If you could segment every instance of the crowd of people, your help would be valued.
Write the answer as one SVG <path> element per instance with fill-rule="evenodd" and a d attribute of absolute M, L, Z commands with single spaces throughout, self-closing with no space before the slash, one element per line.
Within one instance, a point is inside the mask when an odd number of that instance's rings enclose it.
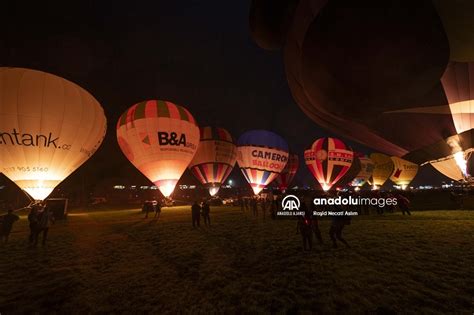
<path fill-rule="evenodd" d="M 298 196 L 301 201 L 300 211 L 305 213 L 297 219 L 297 233 L 301 235 L 304 251 L 313 249 L 313 233 L 320 245 L 324 243 L 319 225 L 318 217 L 313 215 L 314 211 L 331 210 L 337 212 L 348 210 L 356 211 L 360 214 L 370 214 L 369 206 L 338 206 L 334 205 L 325 207 L 317 206 L 312 202 L 312 198 L 317 197 L 314 194 L 310 196 L 303 193 Z M 55 220 L 52 211 L 43 203 L 35 203 L 29 207 L 28 221 L 30 231 L 28 239 L 30 247 L 37 247 L 40 237 L 42 245 L 46 245 L 49 229 Z M 282 210 L 282 201 L 283 195 L 264 195 L 249 197 L 238 197 L 239 205 L 242 212 L 250 212 L 255 218 L 260 216 L 264 219 L 268 216 L 273 219 L 277 218 L 277 211 Z M 331 216 L 331 225 L 328 233 L 334 249 L 338 247 L 338 241 L 349 247 L 348 243 L 343 237 L 342 233 L 345 226 L 351 224 L 351 216 L 341 215 L 343 216 Z M 192 227 L 200 227 L 202 217 L 206 226 L 211 226 L 210 205 L 206 200 L 201 202 L 195 201 L 191 207 Z M 0 216 L 0 238 L 1 242 L 7 242 L 15 222 L 19 220 L 19 216 L 14 213 L 13 208 L 9 207 L 6 215 Z M 394 195 L 389 192 L 371 192 L 371 197 L 380 198 L 396 198 L 398 207 L 402 213 L 410 215 L 410 202 L 408 198 L 400 193 Z M 155 219 L 159 219 L 163 203 L 155 199 L 151 201 L 145 201 L 142 208 L 146 218 L 152 213 Z M 378 214 L 383 214 L 384 211 L 395 212 L 395 206 L 375 207 Z M 348 192 L 349 195 L 355 192 Z M 346 193 L 338 193 L 341 195 Z"/>
<path fill-rule="evenodd" d="M 30 231 L 28 241 L 30 247 L 37 247 L 39 239 L 42 235 L 42 245 L 46 246 L 49 229 L 55 220 L 52 212 L 44 203 L 35 203 L 28 207 L 30 210 L 28 215 L 29 229 Z M 7 211 L 7 215 L 0 216 L 0 236 L 2 242 L 8 242 L 14 223 L 18 221 L 20 218 L 17 214 L 13 213 L 13 209 L 11 206 Z"/>

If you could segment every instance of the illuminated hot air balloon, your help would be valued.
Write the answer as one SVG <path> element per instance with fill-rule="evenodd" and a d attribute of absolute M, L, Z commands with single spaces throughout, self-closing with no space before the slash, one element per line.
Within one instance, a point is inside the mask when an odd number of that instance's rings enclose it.
<path fill-rule="evenodd" d="M 378 153 L 372 153 L 369 158 L 374 162 L 374 167 L 372 177 L 369 182 L 373 187 L 373 189 L 377 189 L 381 187 L 387 180 L 393 172 L 394 166 L 392 159 L 388 156 L 384 154 Z"/>
<path fill-rule="evenodd" d="M 393 173 L 391 174 L 390 179 L 392 181 L 403 189 L 405 189 L 409 184 L 415 177 L 418 171 L 418 165 L 398 157 L 393 156 L 391 159 L 393 163 L 394 167 Z"/>
<path fill-rule="evenodd" d="M 237 148 L 230 133 L 226 130 L 222 128 L 208 127 L 204 127 L 200 129 L 200 142 L 196 153 L 189 166 L 190 170 L 199 181 L 208 189 L 211 196 L 214 196 L 218 191 L 221 185 L 229 175 L 235 164 L 237 157 Z"/>
<path fill-rule="evenodd" d="M 341 140 L 334 138 L 319 138 L 312 144 L 311 148 L 305 151 L 304 156 L 306 164 L 313 175 L 325 191 L 327 191 L 347 173 L 353 163 L 354 155 L 353 151 L 344 144 Z"/>
<path fill-rule="evenodd" d="M 105 135 L 106 129 L 106 119 L 102 108 L 96 99 L 84 89 L 69 81 L 54 75 L 39 71 L 21 68 L 0 68 L 0 171 L 36 200 L 43 200 L 48 197 L 55 187 L 89 158 L 99 147 Z"/>
<path fill-rule="evenodd" d="M 283 170 L 288 160 L 289 154 L 288 146 L 285 140 L 278 135 L 272 132 L 264 130 L 252 130 L 246 132 L 239 137 L 237 147 L 238 153 L 237 160 L 240 168 L 244 176 L 252 188 L 255 194 L 258 194 L 266 185 L 270 184 L 275 177 Z"/>
<path fill-rule="evenodd" d="M 359 158 L 361 166 L 361 168 L 359 172 L 349 185 L 354 186 L 357 190 L 361 187 L 369 180 L 373 173 L 374 167 L 374 162 L 368 157 L 364 155 L 360 155 Z"/>
<path fill-rule="evenodd" d="M 458 178 L 457 173 L 462 172 L 464 180 L 470 177 L 468 165 L 467 166 L 470 153 L 474 147 L 474 63 L 451 62 L 447 68 L 441 80 L 449 105 L 430 108 L 431 112 L 439 116 L 448 114 L 455 129 L 454 135 L 448 136 L 441 140 L 415 151 L 411 152 L 402 158 L 423 165 L 429 163 L 445 175 L 451 178 Z"/>
<path fill-rule="evenodd" d="M 281 172 L 275 179 L 275 183 L 276 183 L 278 188 L 282 191 L 286 190 L 293 179 L 298 169 L 299 163 L 299 159 L 297 154 L 293 154 L 291 153 L 290 152 L 288 161 L 285 167 Z"/>
<path fill-rule="evenodd" d="M 195 155 L 199 142 L 199 129 L 194 118 L 187 109 L 167 101 L 153 100 L 147 100 L 134 105 L 122 114 L 117 123 L 117 138 L 120 148 L 133 165 L 158 187 L 165 197 L 169 197 L 173 191 L 179 179 Z"/>
<path fill-rule="evenodd" d="M 353 161 L 349 169 L 333 186 L 337 189 L 341 189 L 343 188 L 351 182 L 360 171 L 361 170 L 361 166 L 359 158 L 355 155 L 354 156 Z"/>

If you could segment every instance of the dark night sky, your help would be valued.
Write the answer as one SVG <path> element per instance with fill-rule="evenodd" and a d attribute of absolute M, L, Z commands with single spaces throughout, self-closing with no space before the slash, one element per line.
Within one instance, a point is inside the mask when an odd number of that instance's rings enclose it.
<path fill-rule="evenodd" d="M 82 86 L 95 96 L 105 109 L 109 127 L 105 141 L 95 156 L 67 181 L 75 181 L 83 175 L 89 183 L 105 178 L 122 177 L 135 181 L 146 182 L 121 153 L 115 140 L 115 123 L 121 113 L 134 103 L 147 99 L 161 99 L 173 101 L 188 108 L 201 126 L 210 124 L 225 127 L 236 137 L 248 129 L 270 129 L 285 137 L 291 148 L 302 157 L 302 151 L 318 137 L 333 135 L 321 129 L 303 114 L 292 98 L 287 84 L 280 52 L 270 52 L 260 49 L 251 39 L 248 27 L 249 1 L 203 1 L 156 1 L 83 1 L 73 4 L 69 1 L 47 5 L 40 1 L 34 6 L 18 1 L 10 1 L 2 7 L 0 47 L 0 65 L 33 68 L 61 76 Z M 439 181 L 444 177 L 425 167 L 414 184 Z M 302 162 L 297 177 L 297 183 L 312 182 L 312 176 Z M 346 142 L 355 149 L 366 153 L 371 152 L 354 143 Z M 243 181 L 239 173 L 235 170 L 231 178 Z M 195 181 L 187 173 L 182 182 Z"/>

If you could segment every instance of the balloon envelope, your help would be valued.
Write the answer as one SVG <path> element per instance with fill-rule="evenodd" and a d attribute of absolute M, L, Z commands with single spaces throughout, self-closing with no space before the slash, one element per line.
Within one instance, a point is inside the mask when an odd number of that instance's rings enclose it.
<path fill-rule="evenodd" d="M 297 154 L 291 154 L 290 152 L 288 161 L 285 167 L 281 172 L 275 179 L 277 186 L 281 191 L 286 190 L 296 174 L 297 171 L 299 166 L 299 159 Z"/>
<path fill-rule="evenodd" d="M 252 130 L 246 132 L 239 137 L 237 147 L 238 151 L 237 160 L 240 168 L 245 178 L 252 188 L 256 195 L 267 185 L 272 182 L 275 177 L 283 170 L 287 162 L 289 154 L 287 142 L 282 137 L 272 132 L 264 130 Z"/>
<path fill-rule="evenodd" d="M 392 175 L 391 173 L 390 180 L 403 189 L 405 189 L 409 184 L 415 177 L 418 171 L 418 165 L 398 157 L 393 156 L 391 159 L 394 165 L 394 169 Z"/>
<path fill-rule="evenodd" d="M 0 68 L 0 171 L 36 200 L 43 200 L 48 197 L 55 187 L 89 158 L 99 147 L 105 135 L 106 129 L 106 118 L 102 108 L 96 99 L 84 89 L 69 81 L 54 75 L 39 71 L 21 68 Z"/>
<path fill-rule="evenodd" d="M 169 197 L 173 191 L 179 179 L 195 155 L 199 142 L 199 129 L 194 118 L 186 108 L 167 101 L 149 100 L 134 105 L 122 114 L 117 125 L 117 138 L 120 148 L 133 165 L 158 187 L 165 197 Z"/>
<path fill-rule="evenodd" d="M 385 154 L 377 153 L 370 154 L 370 158 L 374 163 L 374 168 L 371 180 L 368 182 L 374 187 L 372 188 L 377 189 L 385 183 L 392 173 L 394 168 L 393 162 L 391 158 Z"/>
<path fill-rule="evenodd" d="M 200 130 L 200 142 L 196 153 L 188 168 L 193 174 L 203 185 L 209 189 L 211 196 L 215 195 L 234 167 L 237 157 L 237 148 L 230 133 L 226 129 L 213 127 L 202 127 Z"/>
<path fill-rule="evenodd" d="M 310 149 L 306 150 L 304 154 L 306 164 L 313 175 L 325 191 L 328 190 L 346 174 L 353 163 L 354 155 L 353 151 L 344 144 L 341 140 L 334 138 L 320 138 L 313 143 Z"/>
<path fill-rule="evenodd" d="M 369 180 L 372 175 L 374 168 L 374 163 L 371 159 L 364 155 L 363 155 L 359 157 L 360 165 L 361 163 L 361 168 L 359 172 L 356 176 L 352 181 L 350 185 L 354 187 L 361 187 Z"/>

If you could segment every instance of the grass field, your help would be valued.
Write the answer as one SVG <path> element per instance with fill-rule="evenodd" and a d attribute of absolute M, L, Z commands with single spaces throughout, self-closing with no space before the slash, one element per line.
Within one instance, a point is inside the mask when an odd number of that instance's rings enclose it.
<path fill-rule="evenodd" d="M 0 244 L 0 314 L 35 312 L 85 313 L 94 312 L 212 313 L 285 312 L 356 313 L 366 312 L 441 313 L 474 313 L 474 211 L 436 211 L 416 212 L 410 217 L 394 214 L 382 216 L 362 216 L 354 219 L 344 233 L 353 248 L 332 249 L 328 238 L 329 220 L 320 223 L 325 242 L 323 246 L 316 245 L 312 252 L 302 252 L 300 236 L 296 232 L 296 222 L 257 219 L 237 208 L 212 208 L 212 227 L 191 228 L 189 208 L 164 208 L 160 221 L 144 220 L 139 210 L 97 212 L 71 215 L 67 222 L 57 222 L 50 231 L 50 242 L 46 248 L 28 249 L 26 241 L 28 231 L 25 218 L 16 224 L 8 244 Z"/>

